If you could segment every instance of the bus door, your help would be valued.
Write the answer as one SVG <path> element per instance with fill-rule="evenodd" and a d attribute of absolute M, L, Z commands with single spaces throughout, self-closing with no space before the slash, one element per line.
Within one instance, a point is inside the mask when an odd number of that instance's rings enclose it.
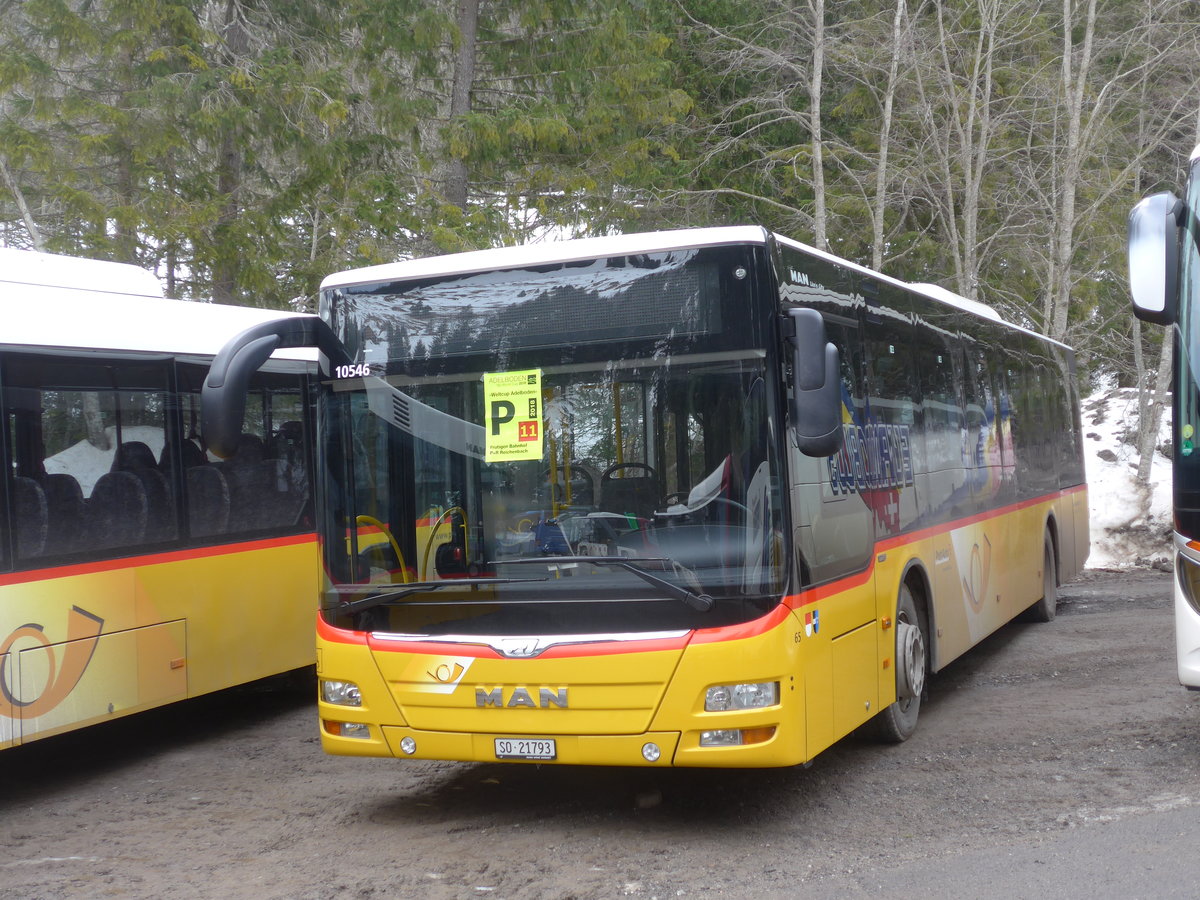
<path fill-rule="evenodd" d="M 808 753 L 813 754 L 852 729 L 877 709 L 878 695 L 874 597 L 870 574 L 875 539 L 865 456 L 867 428 L 861 331 L 856 319 L 825 312 L 827 338 L 839 348 L 844 441 L 841 452 L 828 458 L 808 458 L 790 442 L 788 446 L 797 569 L 803 589 L 801 606 L 797 611 L 802 637 Z"/>

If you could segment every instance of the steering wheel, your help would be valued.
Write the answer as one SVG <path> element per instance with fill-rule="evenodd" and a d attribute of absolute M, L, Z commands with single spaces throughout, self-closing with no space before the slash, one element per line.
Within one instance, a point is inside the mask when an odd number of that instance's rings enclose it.
<path fill-rule="evenodd" d="M 647 464 L 638 462 L 620 462 L 612 464 L 602 473 L 601 482 L 612 480 L 613 473 L 625 469 L 637 469 L 642 470 L 646 473 L 645 477 L 657 479 L 657 474 L 654 468 Z"/>

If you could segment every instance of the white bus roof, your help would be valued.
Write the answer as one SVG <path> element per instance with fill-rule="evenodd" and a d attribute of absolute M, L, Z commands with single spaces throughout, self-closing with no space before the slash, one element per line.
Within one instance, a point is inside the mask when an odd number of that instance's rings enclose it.
<path fill-rule="evenodd" d="M 756 226 L 687 229 L 567 240 L 474 251 L 410 260 L 335 273 L 325 278 L 321 286 L 322 290 L 386 281 L 461 274 L 585 260 L 597 258 L 659 252 L 696 247 L 754 243 L 763 245 L 769 236 L 765 230 Z"/>
<path fill-rule="evenodd" d="M 262 322 L 299 315 L 287 312 L 166 299 L 155 276 L 134 266 L 0 248 L 0 319 L 0 349 L 44 348 L 157 353 L 185 356 L 213 356 L 236 334 Z M 316 360 L 316 350 L 299 349 L 276 352 L 275 357 L 302 360 Z"/>
<path fill-rule="evenodd" d="M 732 226 L 724 227 L 684 229 L 548 242 L 467 252 L 409 260 L 334 273 L 323 279 L 321 290 L 333 289 L 382 282 L 457 275 L 643 253 L 654 253 L 689 248 L 745 244 L 765 244 L 772 235 L 760 226 Z M 859 273 L 920 293 L 927 297 L 1030 334 L 1035 333 L 1006 321 L 993 309 L 982 302 L 970 300 L 938 285 L 907 283 L 775 233 L 774 240 Z"/>
<path fill-rule="evenodd" d="M 164 296 L 161 284 L 154 274 L 135 265 L 8 248 L 0 248 L 0 281 L 93 290 L 116 294 L 127 294 L 160 298 Z"/>

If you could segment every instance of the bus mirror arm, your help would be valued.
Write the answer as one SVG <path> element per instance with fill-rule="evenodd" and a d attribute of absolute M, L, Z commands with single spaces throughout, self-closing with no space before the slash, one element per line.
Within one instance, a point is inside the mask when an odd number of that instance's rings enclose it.
<path fill-rule="evenodd" d="M 824 321 L 817 310 L 797 308 L 788 311 L 795 332 L 790 338 L 793 349 L 793 397 L 791 407 L 792 430 L 798 447 L 805 455 L 816 457 L 830 456 L 839 450 L 842 442 L 840 382 L 840 360 L 837 348 L 826 340 Z"/>
<path fill-rule="evenodd" d="M 270 321 L 250 328 L 231 339 L 214 358 L 201 392 L 201 431 L 207 448 L 221 458 L 228 458 L 236 452 L 240 436 L 250 378 L 277 349 L 309 347 L 317 348 L 329 358 L 331 365 L 344 364 L 349 358 L 337 337 L 324 321 L 314 316 L 298 316 Z"/>

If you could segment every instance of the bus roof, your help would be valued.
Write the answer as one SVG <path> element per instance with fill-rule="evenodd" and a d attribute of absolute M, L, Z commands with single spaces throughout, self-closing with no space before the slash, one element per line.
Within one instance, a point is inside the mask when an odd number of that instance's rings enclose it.
<path fill-rule="evenodd" d="M 335 273 L 325 278 L 321 290 L 385 281 L 471 273 L 577 261 L 614 256 L 661 252 L 698 247 L 740 244 L 765 244 L 769 233 L 756 226 L 725 227 L 686 229 L 577 239 L 497 248 L 409 260 Z"/>
<path fill-rule="evenodd" d="M 938 285 L 908 283 L 778 234 L 773 234 L 759 226 L 731 226 L 671 230 L 559 241 L 465 252 L 403 261 L 334 273 L 323 279 L 321 290 L 334 289 L 381 282 L 448 276 L 571 262 L 599 258 L 702 247 L 753 244 L 763 245 L 773 240 L 856 272 L 920 293 L 924 296 L 1045 340 L 1052 340 L 1005 320 L 992 308 L 981 302 L 966 298 Z"/>
<path fill-rule="evenodd" d="M 94 290 L 116 294 L 125 294 L 163 298 L 162 285 L 153 273 L 135 265 L 9 248 L 0 248 L 0 282 L 9 282 Z"/>
<path fill-rule="evenodd" d="M 0 248 L 0 311 L 5 325 L 0 333 L 0 349 L 46 348 L 159 353 L 188 356 L 213 356 L 233 336 L 261 322 L 298 315 L 287 312 L 167 299 L 153 274 L 133 266 L 33 252 Z M 315 361 L 316 350 L 302 349 L 275 353 L 275 357 Z"/>

